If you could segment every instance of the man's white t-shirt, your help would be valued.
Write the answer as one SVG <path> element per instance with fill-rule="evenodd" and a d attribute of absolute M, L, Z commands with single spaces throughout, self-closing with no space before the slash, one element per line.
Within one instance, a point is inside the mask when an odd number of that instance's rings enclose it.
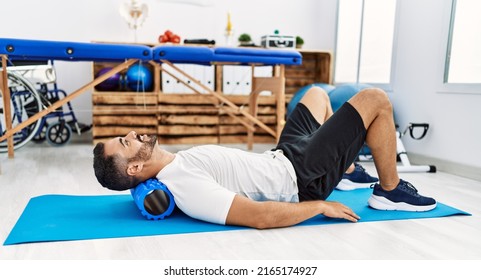
<path fill-rule="evenodd" d="M 158 174 L 158 179 L 164 183 L 173 194 L 176 205 L 185 213 L 194 218 L 214 223 L 225 224 L 226 219 L 235 194 L 239 194 L 257 201 L 273 201 L 298 202 L 298 194 L 297 181 L 294 169 L 289 160 L 279 151 L 267 151 L 263 153 L 254 153 L 227 147 L 212 145 L 204 145 L 176 153 L 174 160 L 162 169 Z"/>

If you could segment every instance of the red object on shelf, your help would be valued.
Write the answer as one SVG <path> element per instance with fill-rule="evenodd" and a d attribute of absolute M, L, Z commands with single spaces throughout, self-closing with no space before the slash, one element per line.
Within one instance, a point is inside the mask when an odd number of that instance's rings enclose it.
<path fill-rule="evenodd" d="M 175 44 L 179 44 L 181 41 L 181 40 L 180 36 L 174 33 L 170 30 L 166 30 L 164 33 L 159 36 L 158 41 L 161 43 L 166 43 L 170 42 Z"/>

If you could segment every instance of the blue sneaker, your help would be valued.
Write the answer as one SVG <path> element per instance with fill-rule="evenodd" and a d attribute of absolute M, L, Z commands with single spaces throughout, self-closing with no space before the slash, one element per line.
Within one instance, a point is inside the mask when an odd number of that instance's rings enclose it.
<path fill-rule="evenodd" d="M 411 183 L 401 180 L 394 190 L 388 191 L 383 190 L 379 184 L 375 184 L 372 196 L 368 199 L 368 205 L 374 209 L 383 210 L 397 210 L 419 212 L 428 211 L 434 209 L 437 204 L 436 200 L 432 198 L 419 195 L 417 190 Z"/>
<path fill-rule="evenodd" d="M 378 178 L 369 175 L 366 170 L 362 166 L 357 163 L 354 163 L 355 167 L 354 171 L 349 174 L 345 173 L 336 188 L 340 190 L 346 191 L 363 188 L 369 188 L 375 183 L 379 181 Z"/>

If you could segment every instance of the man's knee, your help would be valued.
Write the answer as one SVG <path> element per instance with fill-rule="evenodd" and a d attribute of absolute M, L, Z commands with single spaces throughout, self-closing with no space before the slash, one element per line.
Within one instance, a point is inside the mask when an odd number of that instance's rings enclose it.
<path fill-rule="evenodd" d="M 390 116 L 392 117 L 393 113 L 392 105 L 389 99 L 387 94 L 383 90 L 376 88 L 368 88 L 362 90 L 351 98 L 349 102 L 360 114 L 364 122 L 366 128 L 370 126 L 371 122 L 379 116 L 381 115 Z"/>
<path fill-rule="evenodd" d="M 309 89 L 301 99 L 300 102 L 306 105 L 310 103 L 317 104 L 330 104 L 330 100 L 328 95 L 326 91 L 320 87 L 316 86 L 314 86 Z"/>
<path fill-rule="evenodd" d="M 363 98 L 367 98 L 372 105 L 373 106 L 378 108 L 392 111 L 392 104 L 389 98 L 387 93 L 383 90 L 379 88 L 367 88 L 362 90 L 357 94 L 362 96 Z"/>

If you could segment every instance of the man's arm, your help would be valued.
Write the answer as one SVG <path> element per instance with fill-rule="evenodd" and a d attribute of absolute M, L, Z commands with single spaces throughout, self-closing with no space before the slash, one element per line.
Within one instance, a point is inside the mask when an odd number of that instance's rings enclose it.
<path fill-rule="evenodd" d="M 319 214 L 333 218 L 342 218 L 354 222 L 360 219 L 350 208 L 338 202 L 316 201 L 310 201 L 298 203 L 276 202 L 270 201 L 262 202 L 258 202 L 236 194 L 227 216 L 226 224 L 246 226 L 261 229 L 283 227 L 291 226 L 302 222 Z"/>

